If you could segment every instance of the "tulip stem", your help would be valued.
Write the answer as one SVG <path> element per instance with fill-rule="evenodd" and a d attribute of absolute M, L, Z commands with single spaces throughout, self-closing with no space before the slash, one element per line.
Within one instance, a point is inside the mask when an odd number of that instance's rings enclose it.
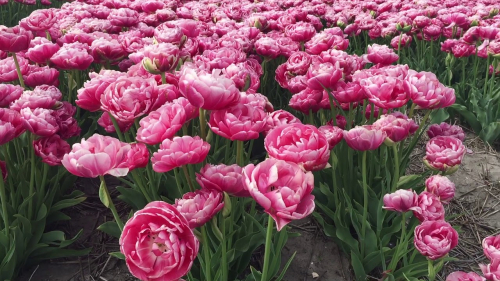
<path fill-rule="evenodd" d="M 394 170 L 395 168 L 393 179 L 391 192 L 395 192 L 397 187 L 398 182 L 400 177 L 400 171 L 399 155 L 397 147 L 397 145 L 393 145 L 392 147 L 394 155 Z"/>
<path fill-rule="evenodd" d="M 200 107 L 199 112 L 200 130 L 202 139 L 205 141 L 206 141 L 206 126 L 205 111 L 202 107 L 201 109 Z"/>
<path fill-rule="evenodd" d="M 182 168 L 184 175 L 187 181 L 191 192 L 195 191 L 194 190 L 194 187 L 190 177 L 189 174 L 188 170 L 186 165 L 183 165 Z"/>
<path fill-rule="evenodd" d="M 397 64 L 399 64 L 401 59 L 400 54 L 401 49 L 401 45 L 402 37 L 403 33 L 401 33 L 399 37 L 398 44 L 398 59 Z"/>
<path fill-rule="evenodd" d="M 428 279 L 430 281 L 434 281 L 435 279 L 436 274 L 435 269 L 433 264 L 433 260 L 429 259 L 428 260 L 428 276 L 429 274 Z"/>
<path fill-rule="evenodd" d="M 34 190 L 35 176 L 35 151 L 33 145 L 33 143 L 35 139 L 35 135 L 31 134 L 29 146 L 30 150 L 30 159 L 31 165 L 30 178 L 29 195 L 31 198 L 29 199 L 28 212 L 28 217 L 32 219 L 33 211 L 33 197 L 32 197 L 35 192 Z"/>
<path fill-rule="evenodd" d="M 210 257 L 210 252 L 209 246 L 210 244 L 208 238 L 206 228 L 206 224 L 201 227 L 203 243 L 203 249 L 205 264 L 205 280 L 210 281 L 211 281 L 211 276 Z"/>
<path fill-rule="evenodd" d="M 43 202 L 44 203 L 46 179 L 47 179 L 48 169 L 49 165 L 44 163 L 43 164 L 43 173 L 41 185 L 39 193 L 40 198 L 39 199 L 39 206 L 42 206 Z"/>
<path fill-rule="evenodd" d="M 12 57 L 14 61 L 16 69 L 18 76 L 19 82 L 22 87 L 25 88 L 24 80 L 21 72 L 20 67 L 16 54 L 12 52 Z"/>
<path fill-rule="evenodd" d="M 166 76 L 165 72 L 161 72 L 161 77 L 162 85 L 166 85 L 167 84 L 166 80 Z"/>
<path fill-rule="evenodd" d="M 266 237 L 265 246 L 264 261 L 262 273 L 262 281 L 268 281 L 269 279 L 268 274 L 269 268 L 269 263 L 271 248 L 270 250 L 273 230 L 274 226 L 273 219 L 269 214 L 268 216 L 268 220 Z"/>
<path fill-rule="evenodd" d="M 228 266 L 227 257 L 226 236 L 225 223 L 226 221 L 224 217 L 222 215 L 221 221 L 221 225 L 220 229 L 221 229 L 223 239 L 222 240 L 222 276 L 221 280 L 223 281 L 227 281 L 228 279 Z"/>
<path fill-rule="evenodd" d="M 52 42 L 52 39 L 49 32 L 47 31 L 49 30 L 45 30 L 46 38 L 48 40 Z"/>
<path fill-rule="evenodd" d="M 401 236 L 398 245 L 396 246 L 396 250 L 394 255 L 388 267 L 389 271 L 394 272 L 396 268 L 397 264 L 400 259 L 399 256 L 401 252 L 403 246 L 406 245 L 405 237 L 406 235 L 406 223 L 405 212 L 400 213 L 402 217 L 401 226 Z M 404 250 L 402 253 L 404 254 Z"/>
<path fill-rule="evenodd" d="M 111 211 L 113 216 L 121 232 L 123 231 L 124 225 L 120 217 L 119 216 L 115 206 L 113 202 L 109 192 L 105 181 L 104 176 L 100 175 L 101 184 L 102 190 L 103 190 L 105 194 L 103 195 L 107 197 L 108 205 L 110 205 L 105 207 L 108 207 Z"/>
<path fill-rule="evenodd" d="M 364 198 L 363 207 L 362 233 L 361 234 L 361 257 L 365 257 L 365 242 L 366 226 L 368 223 L 367 219 L 368 213 L 368 190 L 366 172 L 366 156 L 367 152 L 363 150 L 362 161 L 362 176 L 363 194 Z"/>
<path fill-rule="evenodd" d="M 138 175 L 136 170 L 133 170 L 131 171 L 132 177 L 138 186 L 148 202 L 148 203 L 153 201 L 149 195 L 144 185 L 140 176 Z"/>
<path fill-rule="evenodd" d="M 314 126 L 314 118 L 313 113 L 311 108 L 309 111 L 309 123 Z"/>
<path fill-rule="evenodd" d="M 237 147 L 237 159 L 236 161 L 239 166 L 243 167 L 244 163 L 243 162 L 243 141 L 238 140 L 236 141 Z"/>
<path fill-rule="evenodd" d="M 119 140 L 123 142 L 124 140 L 123 134 L 122 134 L 116 119 L 115 118 L 112 114 L 108 112 L 110 118 L 112 122 L 116 132 L 119 138 Z"/>
<path fill-rule="evenodd" d="M 486 69 L 484 85 L 483 93 L 483 97 L 486 97 L 488 82 L 489 69 L 490 63 L 490 57 L 489 54 L 487 58 Z"/>
<path fill-rule="evenodd" d="M 7 209 L 7 198 L 3 177 L 4 176 L 0 176 L 0 196 L 2 207 L 2 215 L 5 229 L 5 233 L 8 241 L 10 240 L 10 234 L 9 236 L 10 226 L 9 219 Z M 1 175 L 1 171 L 0 170 L 0 175 Z"/>
<path fill-rule="evenodd" d="M 174 168 L 173 170 L 174 170 L 175 179 L 178 190 L 181 198 L 184 193 L 180 182 L 178 168 Z"/>

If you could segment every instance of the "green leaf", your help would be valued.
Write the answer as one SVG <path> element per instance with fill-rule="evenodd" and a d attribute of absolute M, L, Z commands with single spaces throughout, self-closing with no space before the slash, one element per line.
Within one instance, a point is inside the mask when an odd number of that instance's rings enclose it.
<path fill-rule="evenodd" d="M 40 240 L 40 243 L 45 243 L 47 244 L 58 241 L 63 241 L 65 240 L 65 236 L 64 232 L 60 231 L 52 231 L 43 234 Z"/>
<path fill-rule="evenodd" d="M 125 260 L 125 256 L 120 252 L 111 252 L 108 254 L 116 258 L 123 260 Z"/>
<path fill-rule="evenodd" d="M 254 268 L 252 265 L 250 268 L 252 276 L 253 276 L 255 280 L 261 280 L 262 278 L 262 273 Z"/>
<path fill-rule="evenodd" d="M 58 202 L 51 207 L 50 212 L 52 213 L 69 207 L 74 206 L 86 200 L 86 197 L 79 197 L 81 198 L 69 199 L 65 199 Z"/>
<path fill-rule="evenodd" d="M 459 104 L 454 103 L 456 104 L 451 105 L 450 108 L 456 111 L 465 118 L 476 134 L 478 134 L 481 132 L 482 126 L 475 115 L 464 106 Z"/>
<path fill-rule="evenodd" d="M 294 258 L 297 252 L 294 252 L 293 254 L 287 262 L 284 267 L 281 273 L 275 281 L 281 281 L 283 278 L 290 265 Z"/>
<path fill-rule="evenodd" d="M 37 221 L 41 220 L 45 218 L 47 214 L 47 208 L 45 204 L 42 204 L 42 205 L 37 215 L 37 219 L 36 219 Z"/>
<path fill-rule="evenodd" d="M 480 138 L 485 141 L 491 144 L 492 143 L 499 138 L 500 134 L 500 122 L 496 121 L 486 125 L 483 129 L 479 135 Z"/>
<path fill-rule="evenodd" d="M 357 254 L 352 251 L 351 252 L 351 264 L 356 277 L 356 280 L 361 281 L 367 280 L 366 279 L 366 274 L 362 263 Z"/>
<path fill-rule="evenodd" d="M 131 188 L 127 188 L 119 186 L 115 188 L 122 194 L 118 197 L 118 198 L 130 205 L 135 209 L 138 210 L 143 208 L 147 205 L 147 201 L 142 193 Z"/>
<path fill-rule="evenodd" d="M 110 200 L 106 185 L 104 181 L 101 181 L 101 182 L 99 190 L 99 197 L 102 203 L 103 203 L 105 207 L 109 208 L 110 204 Z"/>
<path fill-rule="evenodd" d="M 97 229 L 113 237 L 120 238 L 121 234 L 121 232 L 116 222 L 114 221 L 108 221 L 110 222 L 106 222 L 100 225 Z"/>
<path fill-rule="evenodd" d="M 445 108 L 440 108 L 440 109 L 432 111 L 432 112 L 430 115 L 430 123 L 433 124 L 438 124 L 448 119 L 449 117 L 449 115 Z"/>

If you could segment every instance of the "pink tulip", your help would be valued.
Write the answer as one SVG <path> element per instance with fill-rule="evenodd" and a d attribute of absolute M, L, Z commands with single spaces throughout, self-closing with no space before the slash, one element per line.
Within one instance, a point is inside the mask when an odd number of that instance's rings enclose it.
<path fill-rule="evenodd" d="M 223 110 L 211 111 L 210 116 L 209 125 L 212 131 L 216 134 L 233 141 L 236 140 L 245 141 L 258 138 L 260 133 L 265 129 L 267 115 L 262 108 L 244 104 L 239 104 Z"/>
<path fill-rule="evenodd" d="M 222 47 L 217 49 L 211 50 L 205 50 L 203 53 L 203 57 L 198 57 L 203 60 L 209 65 L 209 69 L 222 69 L 228 67 L 229 65 L 244 62 L 246 59 L 246 54 L 242 50 L 229 47 Z"/>
<path fill-rule="evenodd" d="M 393 114 L 383 115 L 376 121 L 373 124 L 374 127 L 378 128 L 386 133 L 388 140 L 386 138 L 386 144 L 392 144 L 396 142 L 399 142 L 405 139 L 409 136 L 412 129 L 412 125 L 415 124 L 413 120 L 409 119 L 405 116 L 399 117 Z"/>
<path fill-rule="evenodd" d="M 0 108 L 0 145 L 6 144 L 13 139 L 16 138 L 23 133 L 26 129 L 25 122 L 20 114 L 16 111 L 5 108 Z"/>
<path fill-rule="evenodd" d="M 59 108 L 53 111 L 52 115 L 56 118 L 57 125 L 59 128 L 58 134 L 60 135 L 62 139 L 68 139 L 75 136 L 79 136 L 81 131 L 77 121 L 73 116 L 75 115 L 76 111 L 76 107 L 71 104 L 71 103 L 64 101 Z"/>
<path fill-rule="evenodd" d="M 290 56 L 287 60 L 285 67 L 286 71 L 296 75 L 304 75 L 306 74 L 308 69 L 312 62 L 312 56 L 304 52 L 298 51 L 290 55 Z"/>
<path fill-rule="evenodd" d="M 375 64 L 385 65 L 389 65 L 397 61 L 399 57 L 398 56 L 398 55 L 394 53 L 394 51 L 389 48 L 385 45 L 383 45 L 373 44 L 368 46 L 367 53 L 367 60 Z"/>
<path fill-rule="evenodd" d="M 440 124 L 434 124 L 430 126 L 427 132 L 427 134 L 431 139 L 438 136 L 447 136 L 454 137 L 458 139 L 463 142 L 464 138 L 465 140 L 465 135 L 462 129 L 462 128 L 457 125 L 451 125 L 447 123 L 443 122 Z"/>
<path fill-rule="evenodd" d="M 266 135 L 270 131 L 276 127 L 287 124 L 300 123 L 302 122 L 299 119 L 289 112 L 284 110 L 279 110 L 269 113 L 269 118 L 266 118 L 267 125 L 266 123 L 265 131 Z"/>
<path fill-rule="evenodd" d="M 338 81 L 335 86 L 331 93 L 339 103 L 350 103 L 359 102 L 365 99 L 365 92 L 362 86 L 357 82 L 349 82 L 345 83 L 344 81 Z"/>
<path fill-rule="evenodd" d="M 474 45 L 470 45 L 459 41 L 451 47 L 451 50 L 453 54 L 456 58 L 468 57 L 474 55 L 476 52 L 476 48 Z"/>
<path fill-rule="evenodd" d="M 222 76 L 215 69 L 211 74 L 200 70 L 199 72 L 189 67 L 185 67 L 181 72 L 179 80 L 179 89 L 182 95 L 187 98 L 192 105 L 208 110 L 220 110 L 237 104 L 240 98 L 240 93 L 233 81 Z"/>
<path fill-rule="evenodd" d="M 28 108 L 35 109 L 40 108 L 51 109 L 56 107 L 60 105 L 60 101 L 62 97 L 62 94 L 57 87 L 53 86 L 45 85 L 38 86 L 32 91 L 27 91 L 23 92 L 19 98 L 12 103 L 11 102 L 10 108 L 14 110 L 19 111 L 24 108 Z"/>
<path fill-rule="evenodd" d="M 307 86 L 311 89 L 316 90 L 333 89 L 335 85 L 342 77 L 343 72 L 339 65 L 339 64 L 334 65 L 328 62 L 325 63 L 313 64 L 310 66 L 306 75 L 307 82 Z"/>
<path fill-rule="evenodd" d="M 384 141 L 387 136 L 385 132 L 381 130 L 374 126 L 368 125 L 358 126 L 348 131 L 344 131 L 344 139 L 351 148 L 355 150 L 361 151 L 374 150 L 380 147 Z"/>
<path fill-rule="evenodd" d="M 255 166 L 252 163 L 244 168 L 244 185 L 251 195 L 275 221 L 279 232 L 285 226 L 293 220 L 301 219 L 311 214 L 315 209 L 314 197 L 311 193 L 314 187 L 314 177 L 312 172 L 304 172 L 301 167 L 297 164 L 271 158 L 269 158 Z"/>
<path fill-rule="evenodd" d="M 159 95 L 157 84 L 155 80 L 151 78 L 147 79 L 136 77 L 119 77 L 116 81 L 112 83 L 105 89 L 103 94 L 101 97 L 101 109 L 110 113 L 117 119 L 123 122 L 130 121 L 147 114 L 161 106 L 166 101 L 166 97 L 162 95 Z"/>
<path fill-rule="evenodd" d="M 31 132 L 36 135 L 43 137 L 48 137 L 56 133 L 59 129 L 56 118 L 51 114 L 53 114 L 53 110 L 41 108 L 37 108 L 33 110 L 27 107 L 20 110 L 21 115 L 24 119 L 26 128 Z"/>
<path fill-rule="evenodd" d="M 22 87 L 10 84 L 0 84 L 0 107 L 8 107 L 10 103 L 19 98 L 22 94 L 24 90 Z"/>
<path fill-rule="evenodd" d="M 114 133 L 117 131 L 116 130 L 108 112 L 103 112 L 101 116 L 98 120 L 97 122 L 100 126 L 104 128 L 106 132 L 110 133 Z M 126 132 L 130 129 L 133 124 L 133 122 L 123 122 L 119 120 L 116 120 L 117 123 L 119 128 L 120 132 Z"/>
<path fill-rule="evenodd" d="M 33 145 L 36 155 L 42 158 L 42 162 L 47 164 L 53 166 L 61 165 L 61 161 L 64 155 L 69 153 L 71 150 L 71 146 L 58 135 L 51 135 L 53 136 L 38 139 L 33 141 Z"/>
<path fill-rule="evenodd" d="M 183 107 L 186 114 L 186 122 L 199 117 L 199 108 L 196 107 L 191 104 L 187 99 L 183 97 L 180 97 L 173 100 L 172 103 L 181 105 Z"/>
<path fill-rule="evenodd" d="M 322 52 L 332 48 L 336 50 L 341 50 L 343 51 L 347 49 L 349 45 L 349 40 L 344 38 L 343 36 L 336 35 L 323 32 L 317 34 L 309 41 L 305 44 L 305 48 L 307 52 L 311 54 L 318 55 Z"/>
<path fill-rule="evenodd" d="M 415 191 L 410 189 L 406 190 L 401 189 L 389 194 L 385 194 L 383 198 L 384 206 L 383 208 L 387 210 L 399 212 L 409 212 L 407 211 L 418 209 L 418 196 Z"/>
<path fill-rule="evenodd" d="M 311 39 L 316 33 L 316 31 L 314 27 L 311 23 L 303 22 L 298 22 L 300 23 L 291 24 L 285 27 L 285 35 L 293 40 L 297 42 L 305 42 Z"/>
<path fill-rule="evenodd" d="M 111 24 L 120 27 L 130 27 L 136 25 L 139 21 L 139 13 L 131 9 L 125 8 L 120 8 L 111 11 L 107 19 L 108 19 Z"/>
<path fill-rule="evenodd" d="M 340 128 L 335 126 L 327 125 L 325 125 L 318 128 L 318 130 L 325 136 L 327 140 L 329 145 L 329 149 L 332 150 L 343 138 L 343 129 Z"/>
<path fill-rule="evenodd" d="M 429 17 L 421 15 L 414 18 L 413 22 L 416 27 L 420 29 L 422 29 L 424 28 L 431 23 L 431 19 Z"/>
<path fill-rule="evenodd" d="M 448 223 L 442 220 L 440 221 L 425 221 L 416 227 L 414 233 L 414 244 L 416 249 L 423 255 L 432 260 L 438 259 L 444 256 L 457 246 L 458 242 L 458 234 L 454 228 Z"/>
<path fill-rule="evenodd" d="M 377 75 L 361 80 L 360 84 L 363 88 L 369 101 L 373 103 L 377 106 L 381 108 L 388 109 L 398 108 L 403 106 L 409 101 L 410 97 L 409 93 L 405 89 L 405 84 L 409 82 L 389 76 L 383 75 Z"/>
<path fill-rule="evenodd" d="M 278 45 L 275 40 L 269 37 L 263 37 L 261 38 L 255 42 L 255 47 L 257 54 L 261 55 L 268 59 L 273 59 L 279 56 L 281 53 L 280 47 Z"/>
<path fill-rule="evenodd" d="M 452 200 L 455 195 L 455 184 L 445 176 L 438 175 L 434 175 L 430 177 L 425 181 L 426 188 L 426 192 L 427 191 L 434 194 L 440 198 L 441 202 L 448 203 Z"/>
<path fill-rule="evenodd" d="M 160 149 L 154 153 L 152 158 L 153 170 L 159 173 L 167 172 L 177 167 L 189 164 L 196 164 L 202 162 L 206 157 L 210 149 L 210 144 L 202 140 L 200 137 L 183 136 L 181 137 L 175 137 L 171 140 L 166 138 L 160 145 Z"/>
<path fill-rule="evenodd" d="M 7 83 L 15 81 L 19 80 L 18 79 L 18 74 L 16 70 L 16 67 L 14 62 L 13 57 L 7 57 L 6 59 L 0 60 L 0 83 Z M 26 75 L 29 71 L 29 67 L 28 60 L 27 60 L 20 56 L 17 57 L 19 63 L 20 69 L 20 71 L 22 75 Z M 0 45 L 1 43 L 1 37 L 0 39 Z"/>
<path fill-rule="evenodd" d="M 243 104 L 259 108 L 265 111 L 266 112 L 271 112 L 275 111 L 273 106 L 267 97 L 259 93 L 240 92 L 240 100 L 239 104 Z"/>
<path fill-rule="evenodd" d="M 127 164 L 127 155 L 131 147 L 129 144 L 123 143 L 112 137 L 95 134 L 86 140 L 82 139 L 81 143 L 75 143 L 72 148 L 71 152 L 65 154 L 61 162 L 64 167 L 71 173 L 80 177 L 94 178 L 98 176 L 103 176 L 107 174 L 117 177 L 126 176 L 129 171 Z"/>
<path fill-rule="evenodd" d="M 106 38 L 98 38 L 92 42 L 92 44 L 89 49 L 94 59 L 94 62 L 103 64 L 108 62 L 114 64 L 119 61 L 127 55 L 126 51 L 124 49 L 119 41 L 114 39 L 110 40 Z"/>
<path fill-rule="evenodd" d="M 59 51 L 60 47 L 60 46 L 51 42 L 46 42 L 39 44 L 29 48 L 25 55 L 30 60 L 36 63 L 41 64 L 45 64 L 50 60 L 53 55 Z"/>
<path fill-rule="evenodd" d="M 126 157 L 128 159 L 127 164 L 129 171 L 131 171 L 137 168 L 143 168 L 147 166 L 149 161 L 150 155 L 149 151 L 145 144 L 141 143 L 132 143 Z"/>
<path fill-rule="evenodd" d="M 492 281 L 496 281 L 500 280 L 500 260 L 496 259 L 497 260 L 493 260 L 490 264 L 485 265 L 483 264 L 478 264 L 481 269 L 483 274 L 486 278 L 486 280 Z"/>
<path fill-rule="evenodd" d="M 427 26 L 423 29 L 424 40 L 430 41 L 437 40 L 440 36 L 442 32 L 442 28 L 439 26 L 435 24 L 431 24 Z"/>
<path fill-rule="evenodd" d="M 458 139 L 453 137 L 445 136 L 439 136 L 432 139 L 427 143 L 426 148 L 426 155 L 424 158 L 424 162 L 429 168 L 442 171 L 446 171 L 452 173 L 458 169 L 458 165 L 460 165 L 465 154 L 466 149 L 462 142 Z"/>
<path fill-rule="evenodd" d="M 415 217 L 422 222 L 427 220 L 431 221 L 435 221 L 444 220 L 445 212 L 443 205 L 440 200 L 435 194 L 425 191 L 418 196 L 418 200 L 417 207 L 412 211 Z"/>
<path fill-rule="evenodd" d="M 45 85 L 59 86 L 59 71 L 53 68 L 49 68 L 48 66 L 40 67 L 34 66 L 30 66 L 30 70 L 28 74 L 23 76 L 24 81 L 27 86 L 34 88 L 38 86 Z"/>
<path fill-rule="evenodd" d="M 244 188 L 242 180 L 243 171 L 241 167 L 235 164 L 227 166 L 223 164 L 217 165 L 207 164 L 201 169 L 199 174 L 196 174 L 196 180 L 201 187 L 210 190 L 214 190 L 220 192 L 225 192 L 233 196 L 242 197 L 250 197 L 249 192 Z"/>
<path fill-rule="evenodd" d="M 28 30 L 35 31 L 45 31 L 51 28 L 57 21 L 54 9 L 39 9 L 41 10 L 36 10 L 32 12 L 29 16 L 25 18 L 20 21 L 20 26 Z"/>
<path fill-rule="evenodd" d="M 27 50 L 29 47 L 30 42 L 33 37 L 32 33 L 18 26 L 10 28 L 0 28 L 0 50 L 7 52 L 15 53 Z"/>
<path fill-rule="evenodd" d="M 194 192 L 190 192 L 183 195 L 181 199 L 176 199 L 174 206 L 187 220 L 191 229 L 193 229 L 204 225 L 224 207 L 223 197 L 223 193 L 213 190 L 201 189 Z"/>
<path fill-rule="evenodd" d="M 492 261 L 496 260 L 500 260 L 500 235 L 495 235 L 497 236 L 490 236 L 483 239 L 482 244 L 483 250 L 486 257 Z"/>
<path fill-rule="evenodd" d="M 306 89 L 292 96 L 289 102 L 289 106 L 294 109 L 302 112 L 307 115 L 311 111 L 315 113 L 321 109 L 321 105 L 323 98 L 323 90 L 313 90 L 310 88 L 306 88 Z"/>
<path fill-rule="evenodd" d="M 124 228 L 119 241 L 120 246 L 120 250 L 125 256 L 127 267 L 134 276 L 142 280 L 160 281 L 177 280 L 188 273 L 198 253 L 199 246 L 199 242 L 189 226 L 185 217 L 173 206 L 167 203 L 160 201 L 156 201 L 148 204 L 143 209 L 136 212 L 133 217 L 129 219 Z"/>
<path fill-rule="evenodd" d="M 440 83 L 435 74 L 428 72 L 417 72 L 410 70 L 406 79 L 409 83 L 404 84 L 406 92 L 409 92 L 412 100 L 420 108 L 428 109 L 443 108 L 452 105 L 456 100 L 454 89 L 446 87 Z"/>
<path fill-rule="evenodd" d="M 455 271 L 447 276 L 446 281 L 483 281 L 487 280 L 485 278 L 480 276 L 474 272 L 464 273 L 466 272 L 459 271 Z"/>
<path fill-rule="evenodd" d="M 50 59 L 53 64 L 59 68 L 65 70 L 86 70 L 94 60 L 92 56 L 88 53 L 86 49 L 65 45 L 57 51 Z"/>
<path fill-rule="evenodd" d="M 398 47 L 401 46 L 401 48 L 409 47 L 412 41 L 412 37 L 408 35 L 404 34 L 403 34 L 400 36 L 398 35 L 391 40 L 391 47 L 395 49 L 396 50 L 398 50 Z"/>
<path fill-rule="evenodd" d="M 178 47 L 172 44 L 168 43 L 158 43 L 160 44 L 149 45 L 144 48 L 144 58 L 142 62 L 144 68 L 151 73 L 155 74 L 159 74 L 165 72 L 169 72 L 173 70 L 177 67 L 180 52 Z"/>
<path fill-rule="evenodd" d="M 78 106 L 84 109 L 93 112 L 101 109 L 101 97 L 108 86 L 122 76 L 126 76 L 122 73 L 117 71 L 111 70 L 101 70 L 99 74 L 92 72 L 89 74 L 90 80 L 84 83 L 84 87 L 78 90 L 77 100 L 75 102 Z"/>
<path fill-rule="evenodd" d="M 174 103 L 167 103 L 156 110 L 149 113 L 149 115 L 139 121 L 140 126 L 138 130 L 136 139 L 141 142 L 151 145 L 155 145 L 161 143 L 167 139 L 171 139 L 182 127 L 186 121 L 186 113 L 184 108 L 182 105 Z"/>

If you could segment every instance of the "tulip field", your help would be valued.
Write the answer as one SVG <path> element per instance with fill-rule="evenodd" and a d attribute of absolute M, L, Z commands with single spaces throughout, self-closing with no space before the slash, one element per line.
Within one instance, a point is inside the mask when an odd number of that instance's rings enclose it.
<path fill-rule="evenodd" d="M 500 1 L 492 0 L 255 0 L 79 0 L 68 2 L 57 0 L 0 0 L 0 172 L 0 281 L 30 280 L 257 281 L 341 280 L 432 281 L 499 281 L 500 277 L 500 162 L 496 151 L 500 137 Z M 77 264 L 75 272 L 63 278 L 63 266 Z M 316 247 L 338 251 L 317 258 Z M 105 275 L 108 269 L 122 266 L 124 272 Z M 57 269 L 45 274 L 43 267 L 55 263 Z"/>

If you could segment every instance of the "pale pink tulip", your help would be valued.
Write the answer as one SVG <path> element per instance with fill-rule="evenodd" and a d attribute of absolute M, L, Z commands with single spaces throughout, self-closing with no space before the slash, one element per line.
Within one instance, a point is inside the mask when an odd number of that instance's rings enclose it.
<path fill-rule="evenodd" d="M 384 205 L 383 208 L 387 210 L 399 212 L 406 212 L 418 208 L 418 196 L 415 191 L 410 189 L 406 190 L 401 189 L 394 192 L 390 194 L 385 194 L 383 198 Z"/>
<path fill-rule="evenodd" d="M 136 139 L 141 142 L 151 145 L 159 144 L 166 139 L 171 139 L 182 127 L 186 121 L 186 113 L 182 105 L 173 103 L 167 103 L 155 111 L 149 113 L 149 115 L 139 121 L 140 126 L 138 130 Z"/>
<path fill-rule="evenodd" d="M 413 211 L 415 217 L 422 222 L 425 221 L 435 221 L 444 220 L 445 215 L 445 211 L 443 205 L 440 200 L 435 194 L 425 191 L 418 196 L 418 200 L 417 207 Z"/>
<path fill-rule="evenodd" d="M 486 257 L 492 261 L 496 260 L 500 260 L 500 235 L 495 235 L 497 236 L 490 236 L 483 239 L 482 243 L 483 251 Z"/>
<path fill-rule="evenodd" d="M 175 137 L 171 140 L 167 139 L 162 142 L 158 151 L 154 153 L 152 159 L 153 168 L 156 172 L 161 173 L 167 172 L 177 167 L 189 164 L 196 164 L 202 162 L 206 157 L 210 149 L 210 144 L 202 140 L 200 137 L 183 136 L 181 137 Z"/>
<path fill-rule="evenodd" d="M 211 129 L 214 133 L 231 140 L 248 141 L 246 140 L 257 139 L 259 136 L 260 132 L 264 131 L 266 123 L 267 115 L 261 108 L 245 104 L 239 104 L 226 109 L 213 111 L 210 114 L 210 119 L 208 123 Z"/>
<path fill-rule="evenodd" d="M 213 190 L 202 189 L 184 194 L 181 199 L 176 199 L 174 206 L 187 220 L 189 224 L 189 227 L 193 229 L 202 226 L 215 216 L 224 206 L 223 197 L 224 199 L 223 193 Z"/>
<path fill-rule="evenodd" d="M 414 235 L 414 244 L 416 249 L 423 255 L 432 260 L 438 259 L 444 256 L 457 246 L 458 242 L 458 233 L 449 223 L 442 221 L 427 221 L 423 222 L 415 228 Z"/>
<path fill-rule="evenodd" d="M 441 202 L 448 203 L 454 198 L 455 194 L 455 184 L 445 176 L 438 175 L 434 175 L 430 177 L 425 181 L 426 188 L 426 192 L 427 191 L 434 194 L 440 198 Z"/>
<path fill-rule="evenodd" d="M 429 168 L 433 169 L 447 172 L 452 173 L 458 169 L 458 167 L 461 163 L 466 151 L 465 147 L 462 142 L 458 139 L 453 137 L 445 136 L 440 136 L 433 138 L 427 143 L 426 148 L 426 155 L 424 158 L 424 162 Z"/>
<path fill-rule="evenodd" d="M 387 136 L 385 132 L 374 126 L 368 125 L 358 126 L 348 131 L 344 131 L 344 139 L 351 148 L 355 150 L 361 151 L 374 150 L 380 147 L 384 141 Z"/>
<path fill-rule="evenodd" d="M 241 167 L 235 164 L 227 166 L 223 164 L 217 165 L 207 164 L 196 175 L 196 180 L 201 187 L 207 189 L 211 190 L 215 190 L 219 192 L 225 192 L 233 196 L 242 197 L 250 197 L 249 192 L 244 188 L 242 180 L 243 171 Z"/>

